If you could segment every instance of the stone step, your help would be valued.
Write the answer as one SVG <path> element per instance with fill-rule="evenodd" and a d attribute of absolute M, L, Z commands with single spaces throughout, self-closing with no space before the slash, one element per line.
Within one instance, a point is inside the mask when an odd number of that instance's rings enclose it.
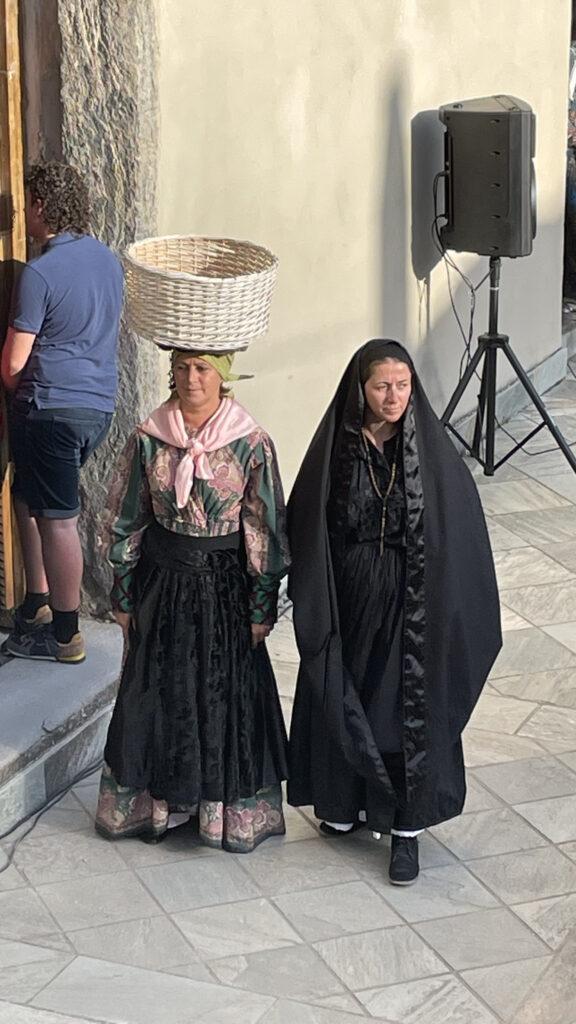
<path fill-rule="evenodd" d="M 86 620 L 81 625 L 87 648 L 87 660 L 79 665 L 62 665 L 57 663 L 16 659 L 7 660 L 0 666 L 0 838 L 48 802 L 101 757 L 120 670 L 122 647 L 121 631 L 115 625 Z"/>

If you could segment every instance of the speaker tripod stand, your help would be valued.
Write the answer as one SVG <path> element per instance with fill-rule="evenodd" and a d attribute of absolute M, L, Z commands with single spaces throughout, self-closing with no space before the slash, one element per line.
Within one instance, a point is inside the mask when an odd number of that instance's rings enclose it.
<path fill-rule="evenodd" d="M 572 468 L 576 473 L 576 456 L 553 420 L 510 345 L 509 337 L 498 332 L 498 310 L 501 257 L 490 257 L 490 282 L 489 331 L 478 338 L 478 346 L 441 418 L 442 424 L 452 432 L 470 455 L 483 466 L 485 475 L 490 476 L 542 429 L 546 426 Z M 496 395 L 497 355 L 500 350 L 505 356 L 541 417 L 542 421 L 524 438 L 495 463 Z M 473 438 L 471 444 L 464 439 L 450 422 L 451 418 L 482 359 L 484 359 Z M 485 458 L 481 457 L 481 444 L 485 427 Z"/>

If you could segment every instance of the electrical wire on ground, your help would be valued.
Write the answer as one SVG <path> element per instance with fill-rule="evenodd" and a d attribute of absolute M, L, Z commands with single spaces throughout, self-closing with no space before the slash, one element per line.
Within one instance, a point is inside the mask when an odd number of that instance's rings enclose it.
<path fill-rule="evenodd" d="M 31 822 L 30 826 L 11 843 L 8 851 L 1 847 L 0 853 L 4 853 L 6 859 L 0 866 L 0 874 L 7 870 L 13 862 L 16 850 L 22 841 L 31 834 L 42 817 L 69 792 L 101 767 L 104 761 L 100 758 L 85 770 L 77 775 L 73 781 L 52 797 L 48 803 L 39 811 L 29 815 L 16 825 L 0 836 L 0 841 L 4 842 L 12 833 L 23 827 L 27 822 Z"/>

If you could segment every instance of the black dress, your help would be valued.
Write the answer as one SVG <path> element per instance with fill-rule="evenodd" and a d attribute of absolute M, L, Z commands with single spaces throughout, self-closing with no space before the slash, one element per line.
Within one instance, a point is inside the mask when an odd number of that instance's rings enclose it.
<path fill-rule="evenodd" d="M 368 342 L 353 358 L 304 459 L 288 504 L 292 566 L 288 588 L 294 604 L 294 623 L 301 659 L 290 736 L 289 802 L 296 806 L 313 804 L 317 817 L 336 822 L 350 822 L 365 808 L 369 825 L 376 831 L 419 830 L 460 814 L 466 794 L 461 736 L 501 644 L 498 595 L 488 535 L 477 491 L 468 471 L 430 407 L 406 350 L 394 342 Z M 402 360 L 412 369 L 412 395 L 398 432 L 398 478 L 389 498 L 384 549 L 380 555 L 381 502 L 373 490 L 360 440 L 364 411 L 362 367 L 387 356 Z M 390 478 L 393 441 L 381 455 L 372 445 L 368 450 L 383 494 Z"/>
<path fill-rule="evenodd" d="M 402 749 L 402 703 L 401 696 L 406 514 L 401 454 L 397 436 L 385 443 L 382 453 L 369 441 L 367 449 L 359 443 L 349 494 L 347 513 L 347 529 L 341 542 L 337 536 L 331 538 L 342 640 L 343 662 L 354 680 L 380 751 L 387 753 L 400 753 Z M 381 494 L 387 491 L 394 462 L 396 466 L 395 482 L 386 504 L 386 525 L 383 551 L 380 547 L 382 501 L 375 491 L 370 478 L 368 458 Z"/>
<path fill-rule="evenodd" d="M 167 832 L 171 812 L 185 812 L 196 818 L 199 836 L 205 844 L 233 852 L 249 852 L 267 837 L 285 832 L 281 784 L 287 775 L 285 729 L 271 664 L 264 643 L 252 648 L 251 623 L 272 625 L 275 620 L 278 586 L 288 561 L 284 524 L 284 508 L 275 453 L 269 438 L 259 428 L 207 454 L 212 473 L 207 479 L 196 475 L 185 507 L 176 504 L 175 475 L 185 451 L 140 429 L 135 431 L 118 463 L 110 485 L 108 541 L 115 580 L 112 603 L 132 616 L 128 646 L 105 749 L 105 761 L 96 821 L 98 832 L 111 839 L 135 836 L 158 838 Z"/>

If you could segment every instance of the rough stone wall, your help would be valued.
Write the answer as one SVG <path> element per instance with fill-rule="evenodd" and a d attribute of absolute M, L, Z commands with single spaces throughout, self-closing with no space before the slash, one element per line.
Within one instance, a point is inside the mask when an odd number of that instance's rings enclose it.
<path fill-rule="evenodd" d="M 120 253 L 133 239 L 155 233 L 157 136 L 157 40 L 153 0 L 58 0 L 58 22 L 60 37 L 60 108 L 62 157 L 80 169 L 92 184 L 92 229 L 95 235 Z M 120 383 L 117 411 L 108 440 L 91 458 L 83 472 L 81 530 L 85 555 L 83 611 L 93 615 L 104 615 L 109 608 L 110 571 L 97 548 L 110 468 L 132 427 L 157 403 L 165 390 L 165 375 L 160 354 L 151 346 L 138 341 L 123 324 L 120 341 Z"/>

